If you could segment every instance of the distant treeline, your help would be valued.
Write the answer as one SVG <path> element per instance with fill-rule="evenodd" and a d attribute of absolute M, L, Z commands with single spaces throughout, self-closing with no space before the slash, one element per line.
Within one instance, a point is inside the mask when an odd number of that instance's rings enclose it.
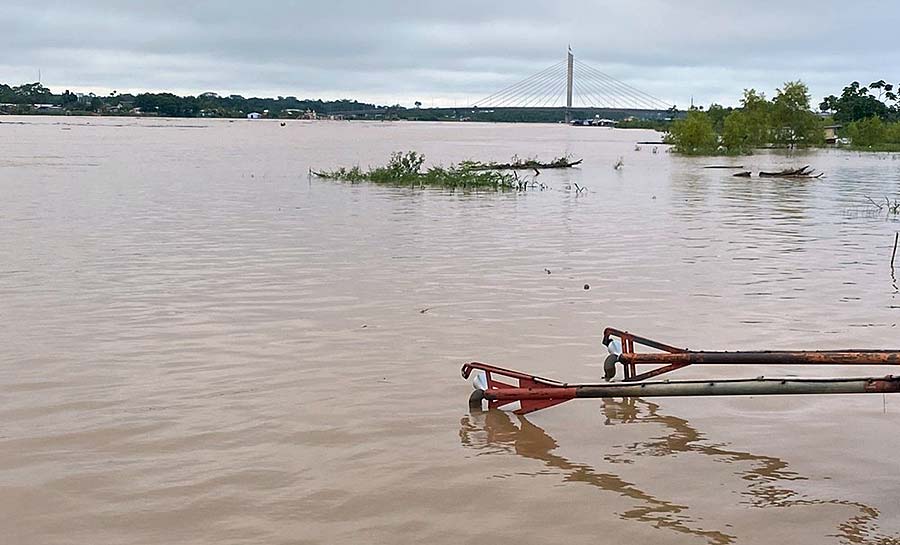
<path fill-rule="evenodd" d="M 58 95 L 39 83 L 30 83 L 18 86 L 0 84 L 0 104 L 7 113 L 92 113 L 132 115 L 136 114 L 175 117 L 244 117 L 252 111 L 271 118 L 297 117 L 313 111 L 318 115 L 329 115 L 334 112 L 380 111 L 388 115 L 400 106 L 388 107 L 348 100 L 327 101 L 295 98 L 291 96 L 271 98 L 248 98 L 238 95 L 223 96 L 210 92 L 194 96 L 180 96 L 170 93 L 148 93 L 134 94 L 113 92 L 106 96 L 99 96 L 92 94 L 77 94 L 68 90 Z"/>
<path fill-rule="evenodd" d="M 825 98 L 819 105 L 820 114 L 811 110 L 809 88 L 801 81 L 786 82 L 770 100 L 754 89 L 745 89 L 738 108 L 724 107 L 713 103 L 705 112 L 702 107 L 691 109 L 685 118 L 672 123 L 668 137 L 677 153 L 703 155 L 719 153 L 744 154 L 761 147 L 805 147 L 821 145 L 826 141 L 826 127 L 836 140 L 828 143 L 844 143 L 855 148 L 900 149 L 900 103 L 892 85 L 881 80 L 866 87 L 854 82 L 845 87 L 840 97 L 833 95 Z"/>
<path fill-rule="evenodd" d="M 345 118 L 386 120 L 397 119 L 432 121 L 534 122 L 557 123 L 566 120 L 563 108 L 509 108 L 497 109 L 464 107 L 460 108 L 423 108 L 419 101 L 414 108 L 378 105 L 349 100 L 328 101 L 296 98 L 292 96 L 271 98 L 248 98 L 238 95 L 221 96 L 210 91 L 196 96 L 180 96 L 170 93 L 148 93 L 134 94 L 113 92 L 105 96 L 75 93 L 67 90 L 58 95 L 39 83 L 30 83 L 18 86 L 0 84 L 0 113 L 31 114 L 67 114 L 140 115 L 175 117 L 214 117 L 237 118 L 256 113 L 265 118 L 288 118 L 340 116 Z M 602 117 L 621 120 L 620 127 L 628 127 L 665 129 L 674 112 L 636 112 L 625 110 L 579 109 L 572 112 L 575 117 L 584 118 Z"/>

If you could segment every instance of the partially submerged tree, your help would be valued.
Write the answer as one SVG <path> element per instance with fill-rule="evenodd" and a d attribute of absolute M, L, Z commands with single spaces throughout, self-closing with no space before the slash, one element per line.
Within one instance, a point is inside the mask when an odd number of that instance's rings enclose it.
<path fill-rule="evenodd" d="M 810 110 L 810 94 L 807 86 L 800 80 L 786 82 L 783 87 L 777 90 L 773 102 L 772 115 L 773 137 L 775 143 L 793 146 L 798 145 L 812 145 L 820 142 L 824 139 L 820 118 Z"/>
<path fill-rule="evenodd" d="M 742 120 L 745 124 L 747 133 L 746 144 L 749 148 L 762 146 L 770 142 L 770 120 L 772 108 L 772 103 L 767 100 L 764 93 L 759 93 L 754 89 L 745 89 L 741 101 L 742 109 L 745 115 Z"/>
<path fill-rule="evenodd" d="M 713 129 L 718 133 L 722 133 L 724 129 L 724 123 L 725 119 L 733 109 L 731 108 L 726 108 L 718 104 L 712 103 L 707 110 L 707 114 L 713 126 Z"/>
<path fill-rule="evenodd" d="M 863 120 L 851 122 L 847 127 L 845 133 L 851 140 L 853 146 L 860 147 L 870 147 L 885 141 L 886 131 L 885 125 L 880 118 L 876 116 L 872 116 Z"/>
<path fill-rule="evenodd" d="M 749 114 L 742 110 L 735 110 L 725 118 L 722 136 L 722 143 L 729 153 L 746 153 L 751 151 L 754 145 L 752 140 L 751 127 L 748 122 Z"/>
<path fill-rule="evenodd" d="M 684 154 L 695 155 L 714 153 L 719 142 L 708 115 L 699 111 L 693 110 L 688 112 L 687 116 L 672 123 L 667 139 L 673 146 L 674 151 Z"/>
<path fill-rule="evenodd" d="M 468 189 L 520 190 L 537 186 L 543 188 L 543 184 L 538 184 L 515 173 L 506 173 L 495 170 L 476 170 L 469 167 L 470 163 L 463 163 L 447 167 L 435 166 L 424 169 L 425 156 L 414 151 L 392 153 L 387 165 L 364 170 L 358 166 L 330 171 L 310 171 L 313 175 L 323 178 L 354 183 L 363 182 L 370 182 L 378 184 L 418 187 L 434 187 Z"/>

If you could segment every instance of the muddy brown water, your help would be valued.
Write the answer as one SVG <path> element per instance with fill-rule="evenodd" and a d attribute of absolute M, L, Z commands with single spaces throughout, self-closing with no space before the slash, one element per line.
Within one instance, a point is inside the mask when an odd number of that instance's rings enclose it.
<path fill-rule="evenodd" d="M 679 158 L 634 141 L 657 139 L 653 132 L 529 125 L 225 121 L 5 117 L 0 122 L 0 541 L 6 544 L 455 543 L 490 540 L 500 543 L 900 543 L 900 396 L 863 396 L 575 401 L 525 417 L 468 411 L 469 386 L 458 376 L 461 363 L 474 359 L 567 380 L 597 380 L 602 374 L 601 330 L 607 324 L 694 349 L 900 348 L 900 295 L 888 262 L 899 222 L 868 206 L 863 196 L 900 198 L 900 157 L 831 151 L 712 160 Z M 392 150 L 419 149 L 433 162 L 570 154 L 585 159 L 582 168 L 539 175 L 549 189 L 524 193 L 474 193 L 351 185 L 308 178 L 308 169 L 381 162 Z M 754 170 L 810 164 L 828 175 L 818 180 L 741 179 L 703 165 L 740 164 Z M 707 369 L 679 371 L 680 377 L 861 374 L 860 369 Z"/>

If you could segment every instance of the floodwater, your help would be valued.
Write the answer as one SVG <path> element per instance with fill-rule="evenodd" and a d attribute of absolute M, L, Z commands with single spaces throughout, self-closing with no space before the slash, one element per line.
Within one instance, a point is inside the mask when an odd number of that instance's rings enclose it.
<path fill-rule="evenodd" d="M 532 125 L 235 121 L 0 117 L 0 542 L 7 544 L 178 544 L 507 543 L 900 543 L 900 396 L 577 400 L 526 417 L 468 411 L 469 386 L 458 374 L 463 361 L 479 360 L 570 381 L 596 381 L 602 374 L 601 328 L 611 325 L 692 349 L 900 348 L 900 291 L 889 262 L 899 222 L 865 201 L 900 197 L 900 157 L 828 151 L 731 159 L 685 159 L 634 141 L 658 139 L 654 132 Z M 392 150 L 422 150 L 432 162 L 569 154 L 585 160 L 582 168 L 539 174 L 545 191 L 475 193 L 352 185 L 309 178 L 308 169 L 382 162 Z M 716 163 L 743 164 L 750 170 L 810 164 L 827 175 L 815 180 L 742 179 L 702 166 Z M 888 373 L 891 369 L 704 368 L 680 371 L 675 377 Z"/>

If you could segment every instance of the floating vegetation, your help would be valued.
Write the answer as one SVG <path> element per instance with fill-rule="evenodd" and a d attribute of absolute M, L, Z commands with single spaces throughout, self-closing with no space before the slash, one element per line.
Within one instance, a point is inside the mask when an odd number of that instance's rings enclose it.
<path fill-rule="evenodd" d="M 365 182 L 388 185 L 403 185 L 415 187 L 431 187 L 473 189 L 515 190 L 522 191 L 532 188 L 543 190 L 548 186 L 535 182 L 533 178 L 521 177 L 516 172 L 508 173 L 471 167 L 480 163 L 465 162 L 447 167 L 433 166 L 423 171 L 425 156 L 415 151 L 397 152 L 392 154 L 387 165 L 364 170 L 358 166 L 330 171 L 310 171 L 312 175 L 322 178 L 354 183 Z"/>
<path fill-rule="evenodd" d="M 775 172 L 760 171 L 759 176 L 764 177 L 793 178 L 818 178 L 824 175 L 825 173 L 817 172 L 808 165 L 794 169 L 785 169 Z"/>
<path fill-rule="evenodd" d="M 465 161 L 459 165 L 470 170 L 482 171 L 485 170 L 528 170 L 569 168 L 574 167 L 582 163 L 582 159 L 572 160 L 571 156 L 567 155 L 555 158 L 549 162 L 542 162 L 535 158 L 520 159 L 517 155 L 514 155 L 509 163 L 499 163 L 493 162 L 487 163 L 483 163 L 475 161 Z"/>
<path fill-rule="evenodd" d="M 785 169 L 775 172 L 760 171 L 758 175 L 761 178 L 780 178 L 803 179 L 813 179 L 822 177 L 825 173 L 818 172 L 806 165 L 805 167 L 794 169 Z M 743 170 L 731 175 L 735 177 L 740 177 L 749 178 L 753 175 L 751 171 Z M 724 167 L 715 166 L 703 168 L 744 168 L 742 167 Z"/>

